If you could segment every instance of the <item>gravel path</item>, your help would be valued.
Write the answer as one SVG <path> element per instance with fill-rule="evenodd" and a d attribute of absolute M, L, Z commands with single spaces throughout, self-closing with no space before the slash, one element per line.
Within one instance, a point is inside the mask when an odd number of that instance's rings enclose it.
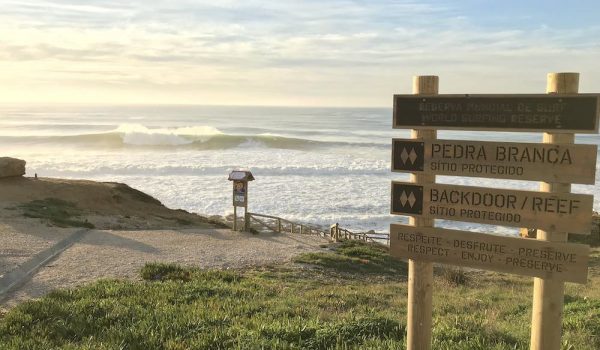
<path fill-rule="evenodd" d="M 293 257 L 301 253 L 321 250 L 320 245 L 328 241 L 323 238 L 311 235 L 267 234 L 254 235 L 219 229 L 188 229 L 182 230 L 129 231 L 90 231 L 82 239 L 40 270 L 18 290 L 10 294 L 4 301 L 3 306 L 9 308 L 25 300 L 42 296 L 54 289 L 74 287 L 101 278 L 118 278 L 139 279 L 139 270 L 146 262 L 171 262 L 208 268 L 240 267 L 289 261 Z"/>
<path fill-rule="evenodd" d="M 74 233 L 78 229 L 62 229 L 51 227 L 47 227 L 40 225 L 31 225 L 31 223 L 23 220 L 14 220 L 3 218 L 0 224 L 0 277 L 6 273 L 12 270 L 29 259 L 34 255 L 55 244 L 59 241 Z"/>

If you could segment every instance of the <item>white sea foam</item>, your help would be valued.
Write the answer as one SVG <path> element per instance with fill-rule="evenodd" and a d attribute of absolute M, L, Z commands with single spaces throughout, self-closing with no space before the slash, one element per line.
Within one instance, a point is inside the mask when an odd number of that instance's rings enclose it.
<path fill-rule="evenodd" d="M 12 139 L 0 140 L 2 154 L 26 159 L 28 175 L 50 176 L 124 182 L 156 197 L 168 206 L 210 215 L 225 215 L 231 213 L 231 185 L 226 176 L 233 168 L 249 168 L 256 177 L 249 190 L 250 210 L 279 216 L 298 221 L 327 225 L 338 222 L 343 226 L 358 231 L 387 232 L 391 222 L 406 222 L 406 218 L 389 214 L 390 180 L 408 180 L 408 175 L 390 172 L 390 141 L 386 137 L 408 137 L 408 131 L 390 129 L 390 110 L 381 110 L 380 120 L 354 120 L 357 110 L 340 111 L 333 114 L 288 110 L 283 111 L 266 109 L 251 110 L 251 117 L 247 108 L 224 112 L 218 109 L 203 113 L 192 109 L 184 115 L 175 108 L 162 110 L 163 115 L 155 115 L 151 107 L 140 111 L 118 110 L 101 114 L 82 111 L 52 114 L 49 118 L 40 112 L 30 118 L 39 122 L 18 126 L 23 135 L 36 134 L 36 125 L 56 126 L 51 135 L 79 135 L 75 137 L 52 137 L 38 143 L 26 141 L 15 147 Z M 534 182 L 438 176 L 438 182 L 464 185 L 534 190 L 539 186 Z M 440 138 L 483 139 L 522 142 L 540 142 L 539 134 L 494 134 L 496 139 L 480 133 L 440 132 Z M 442 221 L 439 226 L 500 234 L 515 234 L 516 229 L 448 221 Z M 600 208 L 600 186 L 573 185 L 573 192 L 596 194 L 594 208 Z M 0 136 L 15 131 L 17 114 L 8 116 L 9 124 L 0 119 Z M 598 143 L 598 136 L 581 138 L 584 143 Z M 122 121 L 138 119 L 143 114 L 143 123 L 126 124 Z M 59 125 L 74 125 L 69 130 Z M 201 118 L 197 115 L 216 115 Z M 600 184 L 600 170 L 596 179 Z"/>
<path fill-rule="evenodd" d="M 204 141 L 208 139 L 212 136 L 223 134 L 218 129 L 210 126 L 195 126 L 175 128 L 171 129 L 167 128 L 158 128 L 152 129 L 140 124 L 123 124 L 114 130 L 114 132 L 121 134 L 125 144 L 146 146 L 151 145 L 185 145 L 193 143 L 195 141 Z"/>

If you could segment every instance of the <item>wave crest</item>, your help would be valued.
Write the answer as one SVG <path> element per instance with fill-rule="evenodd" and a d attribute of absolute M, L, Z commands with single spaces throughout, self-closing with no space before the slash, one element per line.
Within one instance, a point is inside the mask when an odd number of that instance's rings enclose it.
<path fill-rule="evenodd" d="M 204 141 L 213 136 L 222 134 L 222 132 L 216 128 L 209 126 L 198 126 L 174 128 L 173 129 L 161 128 L 152 129 L 140 124 L 122 124 L 112 132 L 121 135 L 124 144 L 143 146 L 158 146 L 162 145 L 173 146 L 192 144 L 196 141 Z"/>
<path fill-rule="evenodd" d="M 172 128 L 153 128 L 138 124 L 123 124 L 110 132 L 73 135 L 67 135 L 25 136 L 21 137 L 11 136 L 0 136 L 0 143 L 7 142 L 13 144 L 18 143 L 52 145 L 74 145 L 86 147 L 116 148 L 133 147 L 172 148 L 188 148 L 202 150 L 210 150 L 229 149 L 238 147 L 249 148 L 270 148 L 283 149 L 306 150 L 322 147 L 350 146 L 357 147 L 390 147 L 386 144 L 370 143 L 359 143 L 327 141 L 320 141 L 302 138 L 289 137 L 268 133 L 253 135 L 226 134 L 214 127 L 208 126 L 195 126 Z"/>

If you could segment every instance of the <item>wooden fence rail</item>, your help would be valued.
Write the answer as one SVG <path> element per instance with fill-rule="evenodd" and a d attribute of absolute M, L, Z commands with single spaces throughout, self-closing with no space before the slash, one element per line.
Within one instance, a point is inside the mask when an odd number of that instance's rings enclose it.
<path fill-rule="evenodd" d="M 284 232 L 304 234 L 316 234 L 325 237 L 329 236 L 327 232 L 320 228 L 310 225 L 298 223 L 279 217 L 269 215 L 247 212 L 246 225 L 247 225 L 246 230 L 251 228 L 253 222 L 259 224 L 261 227 L 266 228 L 274 232 Z M 268 219 L 272 222 L 267 222 Z"/>
<path fill-rule="evenodd" d="M 367 242 L 383 243 L 377 240 L 377 237 L 372 236 L 365 232 L 357 233 L 344 228 L 341 228 L 338 223 L 337 223 L 330 226 L 330 230 L 329 235 L 331 239 L 335 241 L 346 240 L 359 240 Z M 389 234 L 386 240 L 389 246 Z"/>
<path fill-rule="evenodd" d="M 245 220 L 245 230 L 249 230 L 253 224 L 271 231 L 280 233 L 284 232 L 304 234 L 315 234 L 329 239 L 335 242 L 343 240 L 359 240 L 367 242 L 373 242 L 383 244 L 381 240 L 386 240 L 389 246 L 389 234 L 386 238 L 374 237 L 365 232 L 357 233 L 340 227 L 338 223 L 331 225 L 328 232 L 320 228 L 310 225 L 298 223 L 276 216 L 247 212 Z"/>

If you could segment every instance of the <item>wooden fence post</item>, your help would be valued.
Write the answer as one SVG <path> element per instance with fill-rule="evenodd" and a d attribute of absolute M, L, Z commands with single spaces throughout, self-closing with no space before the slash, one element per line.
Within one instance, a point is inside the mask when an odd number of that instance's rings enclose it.
<path fill-rule="evenodd" d="M 237 229 L 237 208 L 234 204 L 233 224 L 233 231 L 236 231 Z"/>
<path fill-rule="evenodd" d="M 564 302 L 564 282 L 554 279 L 534 278 L 533 303 L 532 312 L 531 339 L 530 350 L 559 350 L 561 346 L 562 317 Z M 579 87 L 579 73 L 549 73 L 547 77 L 547 94 L 577 94 Z M 543 143 L 573 144 L 575 138 L 573 133 L 544 133 Z M 569 233 L 537 230 L 537 240 L 559 242 L 567 242 Z M 540 187 L 540 192 L 567 193 L 571 192 L 571 183 L 547 183 L 541 182 Z"/>
<path fill-rule="evenodd" d="M 433 263 L 409 259 L 408 296 L 407 337 L 407 350 L 431 350 L 432 317 Z M 413 79 L 413 94 L 421 95 L 434 95 L 438 94 L 439 82 L 438 76 L 415 76 Z M 415 139 L 430 140 L 436 139 L 438 133 L 433 129 L 413 129 L 411 132 L 411 138 Z M 419 184 L 435 183 L 435 175 L 427 174 L 411 174 L 411 182 Z M 433 227 L 434 219 L 427 219 L 410 217 L 410 224 L 417 227 Z"/>
<path fill-rule="evenodd" d="M 250 227 L 250 216 L 247 211 L 247 209 L 246 208 L 244 215 L 244 231 L 249 231 Z"/>

